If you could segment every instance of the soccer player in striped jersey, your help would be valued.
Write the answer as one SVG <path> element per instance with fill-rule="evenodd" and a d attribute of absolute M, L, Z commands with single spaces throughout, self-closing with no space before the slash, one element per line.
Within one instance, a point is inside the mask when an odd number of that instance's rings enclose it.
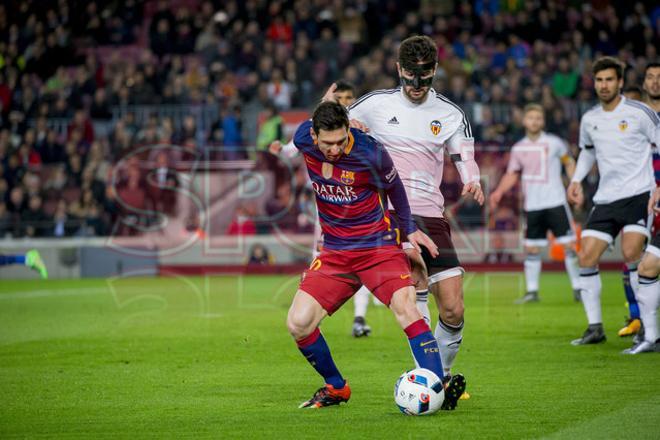
<path fill-rule="evenodd" d="M 48 279 L 48 271 L 38 251 L 33 249 L 28 251 L 24 254 L 0 254 L 0 266 L 17 265 L 23 265 L 39 273 L 40 276 L 44 279 Z"/>
<path fill-rule="evenodd" d="M 579 142 L 581 151 L 573 178 L 567 192 L 570 203 L 581 204 L 584 198 L 581 182 L 596 163 L 600 174 L 600 180 L 594 199 L 594 206 L 584 228 L 579 256 L 581 295 L 588 322 L 588 327 L 581 338 L 572 341 L 573 345 L 595 344 L 607 340 L 603 329 L 600 297 L 602 288 L 598 265 L 601 256 L 621 231 L 621 247 L 624 260 L 630 272 L 630 280 L 633 291 L 637 291 L 638 283 L 637 266 L 642 254 L 646 239 L 650 236 L 648 228 L 650 220 L 647 209 L 650 193 L 655 187 L 651 159 L 651 145 L 660 143 L 660 120 L 655 112 L 643 103 L 627 99 L 620 94 L 623 83 L 623 65 L 613 57 L 602 57 L 593 64 L 594 83 L 599 104 L 584 114 L 581 120 Z"/>
<path fill-rule="evenodd" d="M 489 198 L 491 212 L 495 210 L 504 194 L 512 188 L 521 176 L 525 198 L 526 225 L 524 270 L 526 282 L 526 294 L 515 302 L 522 303 L 539 301 L 538 291 L 541 268 L 541 259 L 540 248 L 547 246 L 547 231 L 551 230 L 557 242 L 565 248 L 565 264 L 570 280 L 575 300 L 579 302 L 579 271 L 575 249 L 576 238 L 572 223 L 572 216 L 566 202 L 565 190 L 562 180 L 562 164 L 570 180 L 574 172 L 575 164 L 569 152 L 567 144 L 556 136 L 543 131 L 545 121 L 543 107 L 537 104 L 529 104 L 524 108 L 523 125 L 526 131 L 526 136 L 513 146 L 507 172 Z"/>
<path fill-rule="evenodd" d="M 400 233 L 405 233 L 413 246 L 418 250 L 424 245 L 434 257 L 439 251 L 428 236 L 418 229 L 411 215 L 404 187 L 390 156 L 379 142 L 359 130 L 350 128 L 346 108 L 335 102 L 323 102 L 315 109 L 312 120 L 301 124 L 294 137 L 294 144 L 302 153 L 315 194 L 319 218 L 323 233 L 323 247 L 319 255 L 304 273 L 287 318 L 287 325 L 302 354 L 326 382 L 301 408 L 318 408 L 348 401 L 351 394 L 350 388 L 333 361 L 328 346 L 318 328 L 324 317 L 332 314 L 363 285 L 392 310 L 398 322 L 408 337 L 411 350 L 417 363 L 442 377 L 442 365 L 436 340 L 415 304 L 415 295 L 408 259 L 399 246 Z M 446 382 L 444 409 L 453 409 L 465 387 L 464 377 L 457 376 Z M 393 223 L 385 205 L 387 197 L 398 212 L 398 225 Z"/>
<path fill-rule="evenodd" d="M 474 141 L 467 117 L 459 107 L 431 88 L 437 67 L 437 48 L 433 40 L 425 36 L 416 36 L 405 39 L 400 46 L 397 66 L 402 86 L 389 90 L 377 90 L 358 99 L 349 109 L 350 118 L 363 122 L 369 129 L 370 134 L 385 146 L 391 156 L 404 184 L 414 218 L 420 228 L 428 234 L 440 249 L 440 255 L 434 257 L 424 250 L 420 252 L 403 244 L 413 264 L 417 282 L 417 304 L 430 324 L 430 313 L 427 302 L 429 287 L 434 296 L 440 312 L 435 331 L 446 376 L 450 376 L 450 371 L 462 341 L 464 308 L 462 285 L 463 271 L 452 242 L 449 223 L 444 217 L 444 199 L 440 190 L 445 150 L 457 168 L 464 185 L 462 195 L 474 197 L 481 205 L 484 199 L 480 184 L 479 170 L 474 158 Z"/>

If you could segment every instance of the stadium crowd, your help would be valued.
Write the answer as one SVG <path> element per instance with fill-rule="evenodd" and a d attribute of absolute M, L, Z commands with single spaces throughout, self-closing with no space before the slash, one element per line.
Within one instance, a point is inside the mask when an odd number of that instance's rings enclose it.
<path fill-rule="evenodd" d="M 176 168 L 183 154 L 223 161 L 262 158 L 269 142 L 285 138 L 281 111 L 312 108 L 329 84 L 340 77 L 356 85 L 358 95 L 374 89 L 398 86 L 395 62 L 398 42 L 412 34 L 428 34 L 438 42 L 440 66 L 433 86 L 467 111 L 480 151 L 477 158 L 487 188 L 505 172 L 508 147 L 521 136 L 522 106 L 537 101 L 546 109 L 548 130 L 568 140 L 575 149 L 580 115 L 594 103 L 590 64 L 597 55 L 616 55 L 627 63 L 626 86 L 639 85 L 646 61 L 657 59 L 660 42 L 660 6 L 651 2 L 591 1 L 465 2 L 337 0 L 293 1 L 97 1 L 81 3 L 69 0 L 37 1 L 11 1 L 0 3 L 0 237 L 95 235 L 131 232 L 111 230 L 115 218 L 127 206 L 173 213 L 176 200 L 167 189 L 179 184 Z M 312 199 L 300 172 L 292 179 L 279 179 L 272 200 L 262 206 L 239 206 L 229 232 L 268 233 L 270 225 L 244 226 L 251 215 L 293 207 L 278 223 L 283 230 L 302 232 L 313 230 L 308 213 L 313 211 Z M 459 203 L 460 183 L 454 168 L 446 167 L 443 192 L 459 221 L 468 227 L 485 225 L 481 209 L 471 202 Z M 511 198 L 488 225 L 496 229 L 517 229 L 518 200 Z M 141 147 L 158 144 L 182 146 L 181 150 L 161 149 L 136 156 L 115 174 L 115 164 Z M 204 157 L 210 146 L 223 146 L 221 153 Z M 594 190 L 598 175 L 588 177 L 587 192 Z M 250 145 L 263 153 L 257 156 L 248 152 Z"/>

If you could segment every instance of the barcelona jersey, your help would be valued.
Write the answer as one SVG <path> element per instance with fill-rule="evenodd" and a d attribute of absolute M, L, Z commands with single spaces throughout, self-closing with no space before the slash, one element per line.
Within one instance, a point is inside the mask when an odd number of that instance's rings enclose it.
<path fill-rule="evenodd" d="M 360 249 L 399 244 L 399 226 L 408 234 L 417 230 L 411 215 L 404 189 L 395 169 L 391 158 L 383 146 L 373 138 L 356 129 L 350 128 L 348 143 L 342 156 L 336 161 L 328 161 L 316 145 L 310 133 L 312 125 L 311 121 L 306 121 L 300 125 L 294 136 L 294 145 L 303 155 L 316 197 L 318 215 L 324 238 L 324 249 Z M 400 219 L 401 225 L 393 224 L 387 211 L 387 199 L 388 195 Z"/>

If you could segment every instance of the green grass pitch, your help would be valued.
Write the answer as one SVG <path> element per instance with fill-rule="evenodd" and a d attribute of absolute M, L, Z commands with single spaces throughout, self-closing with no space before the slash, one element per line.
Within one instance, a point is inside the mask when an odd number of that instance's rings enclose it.
<path fill-rule="evenodd" d="M 522 274 L 470 274 L 466 279 L 466 326 L 463 345 L 453 371 L 465 373 L 472 399 L 460 402 L 457 410 L 426 417 L 406 417 L 393 405 L 393 384 L 401 372 L 414 366 L 405 337 L 386 308 L 370 306 L 368 320 L 374 331 L 370 338 L 351 339 L 352 302 L 321 326 L 341 371 L 350 381 L 354 393 L 349 404 L 320 410 L 300 410 L 296 407 L 323 383 L 299 353 L 285 328 L 285 316 L 299 277 L 293 276 L 143 278 L 67 281 L 0 281 L 0 438 L 46 436 L 95 438 L 99 437 L 320 438 L 468 439 L 497 438 L 626 438 L 660 438 L 660 354 L 648 354 L 632 357 L 619 354 L 632 343 L 615 335 L 627 312 L 618 273 L 603 273 L 603 310 L 608 342 L 597 346 L 573 347 L 568 341 L 580 335 L 587 325 L 582 306 L 573 302 L 566 274 L 542 274 L 541 304 L 512 305 L 523 289 Z"/>

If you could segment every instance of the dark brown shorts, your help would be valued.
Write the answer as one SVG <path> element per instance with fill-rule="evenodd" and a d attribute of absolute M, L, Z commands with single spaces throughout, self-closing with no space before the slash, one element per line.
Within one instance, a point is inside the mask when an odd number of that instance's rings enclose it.
<path fill-rule="evenodd" d="M 446 219 L 441 217 L 424 217 L 413 215 L 413 218 L 419 229 L 429 236 L 438 247 L 439 251 L 439 255 L 435 258 L 431 256 L 428 250 L 422 246 L 422 256 L 426 266 L 429 276 L 460 266 L 460 262 L 457 256 L 451 237 L 450 225 Z M 401 240 L 402 243 L 407 241 L 407 236 L 402 231 Z M 397 219 L 395 211 L 390 211 L 392 218 Z"/>

